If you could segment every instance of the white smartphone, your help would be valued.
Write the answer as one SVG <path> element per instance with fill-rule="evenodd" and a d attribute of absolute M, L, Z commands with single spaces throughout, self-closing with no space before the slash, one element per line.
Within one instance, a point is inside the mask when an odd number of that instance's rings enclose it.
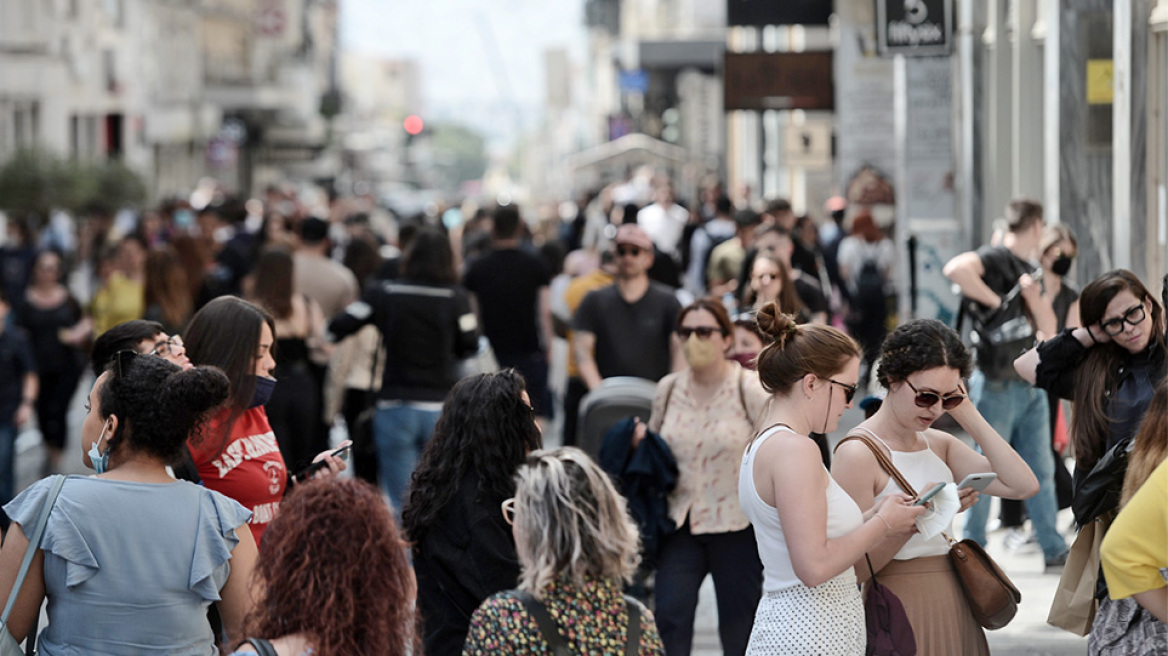
<path fill-rule="evenodd" d="M 979 492 L 984 491 L 987 486 L 997 478 L 997 474 L 992 472 L 976 473 L 967 475 L 958 485 L 958 490 L 971 488 Z"/>

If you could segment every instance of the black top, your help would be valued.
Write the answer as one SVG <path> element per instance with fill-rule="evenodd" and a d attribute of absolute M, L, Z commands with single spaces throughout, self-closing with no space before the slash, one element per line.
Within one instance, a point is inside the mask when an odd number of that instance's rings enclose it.
<path fill-rule="evenodd" d="M 817 279 L 802 271 L 794 283 L 796 293 L 804 307 L 808 316 L 804 317 L 805 321 L 809 321 L 812 315 L 820 313 L 829 313 L 829 304 L 820 284 Z"/>
<path fill-rule="evenodd" d="M 61 342 L 59 338 L 59 331 L 74 326 L 81 318 L 80 306 L 71 296 L 67 296 L 65 302 L 53 308 L 41 308 L 27 301 L 22 304 L 17 314 L 17 324 L 26 331 L 38 365 L 38 371 L 45 374 L 60 373 L 77 369 L 83 361 L 79 350 Z"/>
<path fill-rule="evenodd" d="M 367 286 L 361 301 L 353 303 L 330 321 L 328 328 L 332 342 L 340 340 L 370 323 L 376 325 L 383 336 L 386 347 L 386 361 L 379 399 L 389 400 L 441 402 L 457 380 L 457 361 L 474 353 L 478 344 L 477 321 L 471 309 L 468 294 L 461 287 L 449 285 L 432 285 L 408 281 L 386 281 Z"/>
<path fill-rule="evenodd" d="M 0 388 L 0 424 L 9 424 L 21 402 L 23 393 L 23 379 L 25 374 L 37 370 L 29 340 L 21 329 L 13 327 L 5 328 L 0 324 Z"/>
<path fill-rule="evenodd" d="M 1013 288 L 1023 274 L 1034 272 L 1036 267 L 1032 264 L 1020 258 L 1007 248 L 1003 246 L 983 246 L 975 251 L 982 262 L 985 272 L 982 277 L 986 285 L 999 296 L 1003 296 Z"/>
<path fill-rule="evenodd" d="M 424 653 L 429 654 L 460 654 L 467 635 L 470 618 L 477 607 L 492 594 L 517 587 L 520 568 L 510 526 L 506 524 L 499 507 L 504 499 L 478 499 L 478 480 L 473 474 L 468 474 L 460 483 L 458 491 L 440 515 L 438 520 L 413 547 L 414 567 L 417 580 L 417 605 L 423 620 Z"/>
<path fill-rule="evenodd" d="M 601 377 L 632 376 L 658 381 L 671 371 L 671 339 L 681 307 L 672 293 L 664 286 L 651 282 L 645 294 L 634 303 L 625 302 L 615 284 L 588 293 L 581 302 L 572 321 L 573 330 L 593 333 L 595 337 L 595 360 Z"/>
<path fill-rule="evenodd" d="M 517 248 L 507 248 L 492 251 L 475 260 L 464 273 L 463 285 L 476 296 L 483 329 L 497 355 L 522 355 L 541 351 L 537 314 L 539 290 L 549 285 L 550 277 L 547 267 L 540 258 Z"/>

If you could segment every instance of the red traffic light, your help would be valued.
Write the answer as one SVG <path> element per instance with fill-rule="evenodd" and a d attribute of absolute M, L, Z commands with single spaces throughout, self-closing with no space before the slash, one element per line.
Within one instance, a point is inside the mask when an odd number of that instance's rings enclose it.
<path fill-rule="evenodd" d="M 410 115 L 405 118 L 403 122 L 403 127 L 407 134 L 415 136 L 421 133 L 425 127 L 423 121 L 418 115 Z"/>

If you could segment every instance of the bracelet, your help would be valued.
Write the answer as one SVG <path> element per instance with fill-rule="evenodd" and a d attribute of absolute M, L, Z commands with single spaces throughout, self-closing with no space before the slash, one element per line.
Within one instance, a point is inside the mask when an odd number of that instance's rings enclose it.
<path fill-rule="evenodd" d="M 879 518 L 886 526 L 887 530 L 888 533 L 892 532 L 892 528 L 890 524 L 878 513 L 876 513 L 875 517 Z"/>

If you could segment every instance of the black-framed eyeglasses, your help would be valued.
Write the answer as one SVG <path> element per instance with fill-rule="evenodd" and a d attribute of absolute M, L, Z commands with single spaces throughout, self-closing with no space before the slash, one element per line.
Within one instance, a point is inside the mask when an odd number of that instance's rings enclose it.
<path fill-rule="evenodd" d="M 1144 303 L 1142 303 L 1129 309 L 1120 317 L 1115 318 L 1099 324 L 1106 334 L 1113 337 L 1118 335 L 1124 331 L 1125 327 L 1125 323 L 1135 327 L 1146 318 L 1146 313 Z"/>
<path fill-rule="evenodd" d="M 905 379 L 905 383 L 910 387 L 915 394 L 914 402 L 919 407 L 924 408 L 928 408 L 940 402 L 944 410 L 951 410 L 955 408 L 959 405 L 967 398 L 965 394 L 960 393 L 943 396 L 933 391 L 919 391 L 909 380 Z"/>
<path fill-rule="evenodd" d="M 837 385 L 844 388 L 845 399 L 847 403 L 851 403 L 856 395 L 858 388 L 858 384 L 849 384 L 834 380 L 829 378 L 828 381 L 833 384 Z"/>
<path fill-rule="evenodd" d="M 513 497 L 505 500 L 501 503 L 501 512 L 506 522 L 510 525 L 514 525 L 515 511 L 515 500 Z"/>
<path fill-rule="evenodd" d="M 618 246 L 616 250 L 617 255 L 621 257 L 626 256 L 630 256 L 637 257 L 645 250 L 635 246 Z"/>
<path fill-rule="evenodd" d="M 163 341 L 156 342 L 153 349 L 148 353 L 151 355 L 163 357 L 169 356 L 174 348 L 184 348 L 184 343 L 179 335 L 174 335 Z"/>
<path fill-rule="evenodd" d="M 698 327 L 681 327 L 677 329 L 677 333 L 682 341 L 688 340 L 691 335 L 696 334 L 703 340 L 708 340 L 716 333 L 724 335 L 725 333 L 718 327 L 700 326 Z"/>

